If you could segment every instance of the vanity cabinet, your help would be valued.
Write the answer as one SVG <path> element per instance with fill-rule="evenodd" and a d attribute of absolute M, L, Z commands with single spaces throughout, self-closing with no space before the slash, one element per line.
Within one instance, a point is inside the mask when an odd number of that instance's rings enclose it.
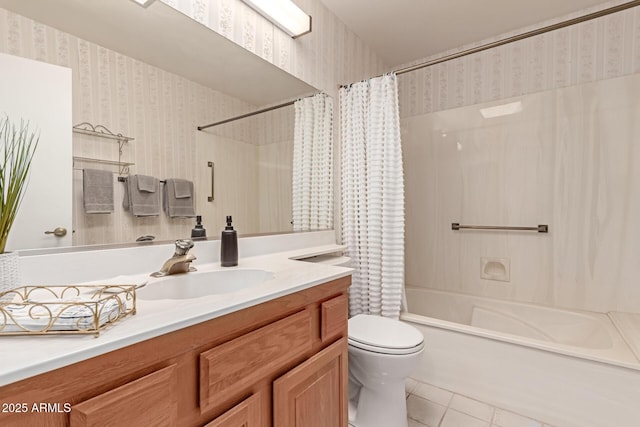
<path fill-rule="evenodd" d="M 280 427 L 332 427 L 345 425 L 343 420 L 347 398 L 346 389 L 343 385 L 347 383 L 347 338 L 343 337 L 338 341 L 276 380 L 273 387 L 274 413 L 274 425 Z"/>
<path fill-rule="evenodd" d="M 351 278 L 345 277 L 251 307 L 5 386 L 0 388 L 0 402 L 24 403 L 29 407 L 43 403 L 60 410 L 42 412 L 0 413 L 0 426 L 152 426 L 268 427 L 347 427 L 347 290 Z"/>
<path fill-rule="evenodd" d="M 261 413 L 261 398 L 259 394 L 255 394 L 245 400 L 220 416 L 205 425 L 205 427 L 262 427 L 268 424 L 262 420 Z"/>

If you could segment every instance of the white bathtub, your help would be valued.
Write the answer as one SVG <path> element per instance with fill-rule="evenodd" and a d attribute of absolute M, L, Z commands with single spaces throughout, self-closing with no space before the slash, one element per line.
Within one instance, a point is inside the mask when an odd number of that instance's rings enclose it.
<path fill-rule="evenodd" d="M 409 312 L 401 314 L 401 319 L 417 327 L 425 336 L 426 345 L 421 366 L 412 376 L 419 380 L 491 403 L 497 406 L 530 416 L 558 426 L 592 427 L 638 427 L 640 421 L 640 363 L 607 315 L 598 313 L 568 311 L 533 305 L 509 302 L 421 288 L 406 287 Z"/>

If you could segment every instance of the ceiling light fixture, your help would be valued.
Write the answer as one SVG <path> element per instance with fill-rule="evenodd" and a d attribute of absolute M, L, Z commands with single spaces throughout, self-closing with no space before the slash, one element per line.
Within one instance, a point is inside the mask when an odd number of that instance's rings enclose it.
<path fill-rule="evenodd" d="M 143 7 L 146 8 L 152 3 L 156 0 L 131 0 Z"/>
<path fill-rule="evenodd" d="M 292 37 L 296 38 L 307 33 L 311 32 L 311 16 L 308 15 L 290 0 L 241 0 L 257 12 L 269 20 Z"/>
<path fill-rule="evenodd" d="M 484 108 L 480 109 L 480 112 L 485 119 L 498 117 L 508 115 L 514 114 L 518 113 L 522 111 L 522 105 L 521 101 L 517 101 L 512 103 L 504 104 L 492 107 Z"/>

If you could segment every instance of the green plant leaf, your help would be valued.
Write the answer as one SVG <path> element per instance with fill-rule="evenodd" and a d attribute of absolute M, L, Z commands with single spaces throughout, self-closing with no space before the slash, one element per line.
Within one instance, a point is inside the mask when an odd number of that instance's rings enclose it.
<path fill-rule="evenodd" d="M 9 116 L 0 119 L 0 242 L 0 253 L 4 253 L 7 240 L 26 189 L 31 162 L 39 141 L 39 134 L 29 130 L 29 123 L 21 119 L 19 128 L 9 120 Z"/>

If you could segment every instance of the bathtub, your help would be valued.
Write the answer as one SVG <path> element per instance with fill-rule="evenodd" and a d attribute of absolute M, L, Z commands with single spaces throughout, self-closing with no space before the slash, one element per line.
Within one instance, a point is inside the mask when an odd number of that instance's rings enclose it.
<path fill-rule="evenodd" d="M 621 334 L 609 315 L 598 313 L 571 311 L 428 289 L 406 286 L 408 311 L 401 314 L 401 320 L 418 328 L 425 337 L 425 349 L 419 369 L 411 376 L 419 380 L 508 409 L 557 426 L 594 427 L 638 427 L 640 421 L 640 362 L 628 344 L 630 335 Z"/>

